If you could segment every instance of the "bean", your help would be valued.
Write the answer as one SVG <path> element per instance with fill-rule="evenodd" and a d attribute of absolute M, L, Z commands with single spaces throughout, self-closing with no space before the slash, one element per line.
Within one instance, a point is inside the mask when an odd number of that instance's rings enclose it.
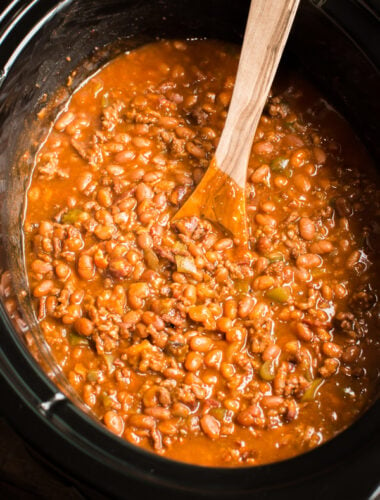
<path fill-rule="evenodd" d="M 125 171 L 124 168 L 119 165 L 108 165 L 106 168 L 107 172 L 112 176 L 118 177 L 119 176 L 123 175 Z"/>
<path fill-rule="evenodd" d="M 198 159 L 202 159 L 205 158 L 206 154 L 206 152 L 199 146 L 198 146 L 192 142 L 187 142 L 185 147 L 186 147 L 187 152 L 193 156 Z"/>
<path fill-rule="evenodd" d="M 297 267 L 302 268 L 309 269 L 317 267 L 321 265 L 322 261 L 322 260 L 320 256 L 313 253 L 306 253 L 308 254 L 303 254 L 298 257 L 296 261 L 296 263 Z"/>
<path fill-rule="evenodd" d="M 180 138 L 188 140 L 194 138 L 196 134 L 195 133 L 191 128 L 184 126 L 180 126 L 175 129 L 176 135 Z"/>
<path fill-rule="evenodd" d="M 34 273 L 41 274 L 45 274 L 51 271 L 53 268 L 52 264 L 50 262 L 46 262 L 39 259 L 35 259 L 37 260 L 34 260 L 31 266 L 32 269 Z"/>
<path fill-rule="evenodd" d="M 237 303 L 235 299 L 229 299 L 224 303 L 223 308 L 224 312 L 224 316 L 232 320 L 236 319 L 238 310 Z"/>
<path fill-rule="evenodd" d="M 202 352 L 206 352 L 210 350 L 212 346 L 213 342 L 212 341 L 209 337 L 196 335 L 197 336 L 192 337 L 190 341 L 190 347 L 193 351 Z"/>
<path fill-rule="evenodd" d="M 264 182 L 268 180 L 270 176 L 270 169 L 269 165 L 263 164 L 258 168 L 254 171 L 250 178 L 251 182 L 256 183 L 260 183 Z"/>
<path fill-rule="evenodd" d="M 67 280 L 71 273 L 71 270 L 69 266 L 64 263 L 58 263 L 55 268 L 55 272 L 58 278 L 63 280 Z"/>
<path fill-rule="evenodd" d="M 101 206 L 106 208 L 111 206 L 112 204 L 112 195 L 111 191 L 107 188 L 100 188 L 97 195 L 97 200 Z"/>
<path fill-rule="evenodd" d="M 99 224 L 94 228 L 94 233 L 99 239 L 103 240 L 107 240 L 111 239 L 115 230 L 115 226 L 111 225 L 103 225 Z"/>
<path fill-rule="evenodd" d="M 47 221 L 43 221 L 40 223 L 39 230 L 39 234 L 42 236 L 46 236 L 46 237 L 50 236 L 53 230 L 53 226 L 51 222 Z"/>
<path fill-rule="evenodd" d="M 266 347 L 262 355 L 262 358 L 264 362 L 273 360 L 277 358 L 281 351 L 281 349 L 278 345 L 274 344 L 270 344 L 270 345 Z"/>
<path fill-rule="evenodd" d="M 90 320 L 86 318 L 82 317 L 75 320 L 74 326 L 78 334 L 85 336 L 89 336 L 93 333 L 94 329 L 94 326 L 91 320 Z"/>
<path fill-rule="evenodd" d="M 167 420 L 171 418 L 171 413 L 169 409 L 157 406 L 158 407 L 152 407 L 144 409 L 144 413 L 158 420 Z"/>
<path fill-rule="evenodd" d="M 349 346 L 345 348 L 342 354 L 342 360 L 346 363 L 351 363 L 358 359 L 361 353 L 361 349 L 356 345 L 349 345 Z"/>
<path fill-rule="evenodd" d="M 346 263 L 346 267 L 349 269 L 351 269 L 359 262 L 360 258 L 360 252 L 357 250 L 355 250 L 355 251 L 351 253 L 347 259 Z"/>
<path fill-rule="evenodd" d="M 277 226 L 277 222 L 275 218 L 270 216 L 270 215 L 258 213 L 255 218 L 255 219 L 257 223 L 258 224 L 262 226 L 268 226 L 273 228 Z"/>
<path fill-rule="evenodd" d="M 269 155 L 273 152 L 274 148 L 273 144 L 271 142 L 267 141 L 260 141 L 253 144 L 252 150 L 254 154 L 261 155 Z"/>
<path fill-rule="evenodd" d="M 134 414 L 128 417 L 128 424 L 134 427 L 141 429 L 150 429 L 154 428 L 155 424 L 155 420 L 152 416 L 139 414 Z"/>
<path fill-rule="evenodd" d="M 305 193 L 309 192 L 311 188 L 311 183 L 310 181 L 305 175 L 301 174 L 295 174 L 293 178 L 293 182 L 295 186 L 300 192 Z"/>
<path fill-rule="evenodd" d="M 222 331 L 223 332 L 227 332 L 231 327 L 232 329 L 233 322 L 230 318 L 223 316 L 219 318 L 218 318 L 216 323 L 218 330 Z"/>
<path fill-rule="evenodd" d="M 222 375 L 227 379 L 229 379 L 233 378 L 236 372 L 234 365 L 232 363 L 222 362 L 220 366 L 220 370 Z"/>
<path fill-rule="evenodd" d="M 162 177 L 162 173 L 160 172 L 147 172 L 143 177 L 143 182 L 146 183 L 152 183 L 157 181 L 161 179 Z"/>
<path fill-rule="evenodd" d="M 127 149 L 129 150 L 124 150 L 116 154 L 114 158 L 117 163 L 125 164 L 135 159 L 136 154 L 133 150 Z"/>
<path fill-rule="evenodd" d="M 249 296 L 247 295 L 239 301 L 238 308 L 238 316 L 243 319 L 247 317 L 249 317 L 248 316 L 252 310 L 255 304 L 254 300 Z"/>
<path fill-rule="evenodd" d="M 232 93 L 230 92 L 225 91 L 218 94 L 217 99 L 220 104 L 224 107 L 227 107 L 229 104 L 231 99 Z"/>
<path fill-rule="evenodd" d="M 203 416 L 200 420 L 201 427 L 203 431 L 208 437 L 212 439 L 216 439 L 219 438 L 220 434 L 220 423 L 216 418 L 211 415 L 208 414 Z"/>
<path fill-rule="evenodd" d="M 309 151 L 305 149 L 301 148 L 293 152 L 290 158 L 290 163 L 293 167 L 298 168 L 304 165 L 304 164 L 307 160 L 309 156 Z"/>
<path fill-rule="evenodd" d="M 317 163 L 321 165 L 323 165 L 326 161 L 326 154 L 322 148 L 318 147 L 314 147 L 313 150 L 314 157 Z"/>
<path fill-rule="evenodd" d="M 217 251 L 221 251 L 229 249 L 233 247 L 233 240 L 230 238 L 224 238 L 219 240 L 214 244 L 213 248 Z"/>
<path fill-rule="evenodd" d="M 122 418 L 114 411 L 109 411 L 105 413 L 104 418 L 104 422 L 107 428 L 112 432 L 119 436 L 121 436 L 124 430 L 124 422 Z"/>
<path fill-rule="evenodd" d="M 77 183 L 78 190 L 81 192 L 84 192 L 91 182 L 92 182 L 93 178 L 92 174 L 89 172 L 83 172 L 83 174 L 82 172 L 78 178 Z"/>
<path fill-rule="evenodd" d="M 256 290 L 265 290 L 273 286 L 275 282 L 274 278 L 271 276 L 264 275 L 256 278 L 253 283 L 253 288 Z"/>
<path fill-rule="evenodd" d="M 344 285 L 342 284 L 338 284 L 334 287 L 334 291 L 337 298 L 341 299 L 345 297 L 347 295 L 347 291 Z"/>
<path fill-rule="evenodd" d="M 47 295 L 51 292 L 54 287 L 54 282 L 51 280 L 43 280 L 34 288 L 33 293 L 34 297 L 39 298 Z"/>
<path fill-rule="evenodd" d="M 75 118 L 76 117 L 74 113 L 70 111 L 66 111 L 68 112 L 63 113 L 58 119 L 55 124 L 55 128 L 60 131 L 62 132 Z"/>
<path fill-rule="evenodd" d="M 351 205 L 347 199 L 343 197 L 338 197 L 335 201 L 335 206 L 340 217 L 347 217 L 351 215 L 352 213 L 352 209 Z"/>
<path fill-rule="evenodd" d="M 140 203 L 144 201 L 145 200 L 153 198 L 154 193 L 153 192 L 150 186 L 147 185 L 143 183 L 139 183 L 136 188 L 135 196 L 137 201 Z"/>
<path fill-rule="evenodd" d="M 303 140 L 297 135 L 295 134 L 288 134 L 286 135 L 285 135 L 282 141 L 283 144 L 289 147 L 294 148 L 301 148 L 304 144 Z"/>
<path fill-rule="evenodd" d="M 203 362 L 203 359 L 201 355 L 196 352 L 189 352 L 186 357 L 185 362 L 185 367 L 188 371 L 193 372 L 197 371 L 201 366 Z"/>
<path fill-rule="evenodd" d="M 310 342 L 313 338 L 313 334 L 309 327 L 305 324 L 300 322 L 296 324 L 296 333 L 298 338 L 306 342 Z"/>
<path fill-rule="evenodd" d="M 176 118 L 167 116 L 161 116 L 159 119 L 158 124 L 162 126 L 167 129 L 173 129 L 177 127 L 178 125 L 178 121 Z"/>
<path fill-rule="evenodd" d="M 133 145 L 139 148 L 143 148 L 147 149 L 147 148 L 151 147 L 152 143 L 153 142 L 149 139 L 144 137 L 138 136 L 136 136 L 132 138 L 132 141 Z"/>
<path fill-rule="evenodd" d="M 320 240 L 311 244 L 310 249 L 310 251 L 316 254 L 324 254 L 332 252 L 334 250 L 334 246 L 333 245 L 330 241 L 326 240 Z"/>
<path fill-rule="evenodd" d="M 273 202 L 267 201 L 265 202 L 260 203 L 260 206 L 261 210 L 268 214 L 273 212 L 276 210 L 276 206 Z"/>
<path fill-rule="evenodd" d="M 239 410 L 240 406 L 240 403 L 238 399 L 237 399 L 228 398 L 223 401 L 223 405 L 224 405 L 226 409 L 233 411 L 235 413 Z"/>
<path fill-rule="evenodd" d="M 116 258 L 110 260 L 108 268 L 111 274 L 116 277 L 119 278 L 123 278 L 128 276 L 131 274 L 132 268 L 127 259 L 123 258 Z"/>
<path fill-rule="evenodd" d="M 237 420 L 239 424 L 243 426 L 248 427 L 254 424 L 256 419 L 256 417 L 260 417 L 261 411 L 257 404 L 255 404 L 250 406 L 241 412 L 237 415 Z"/>
<path fill-rule="evenodd" d="M 149 285 L 143 281 L 138 283 L 133 283 L 129 286 L 128 293 L 128 303 L 132 309 L 140 309 L 143 304 L 143 300 L 149 296 Z"/>
<path fill-rule="evenodd" d="M 273 181 L 275 186 L 276 187 L 280 189 L 285 187 L 288 185 L 289 181 L 286 177 L 281 175 L 277 175 L 274 179 Z"/>
<path fill-rule="evenodd" d="M 302 238 L 308 241 L 312 240 L 314 238 L 315 234 L 315 226 L 313 222 L 310 218 L 306 217 L 302 217 L 299 222 L 300 233 Z M 318 253 L 313 250 L 311 251 L 317 253 Z"/>
<path fill-rule="evenodd" d="M 325 355 L 332 358 L 340 358 L 342 355 L 342 348 L 337 344 L 333 342 L 324 342 L 322 346 L 322 350 Z"/>
<path fill-rule="evenodd" d="M 237 342 L 241 342 L 245 339 L 246 334 L 244 330 L 238 327 L 233 327 L 227 331 L 226 334 L 226 338 L 227 342 L 233 343 Z"/>
<path fill-rule="evenodd" d="M 204 359 L 205 365 L 209 367 L 213 367 L 214 368 L 219 369 L 223 358 L 223 351 L 219 349 L 214 349 L 207 353 Z"/>
<path fill-rule="evenodd" d="M 79 257 L 78 262 L 78 273 L 80 277 L 81 278 L 87 281 L 88 281 L 94 278 L 95 274 L 95 267 L 93 258 L 91 256 L 84 254 L 83 254 Z"/>
<path fill-rule="evenodd" d="M 146 232 L 142 232 L 144 233 L 140 233 L 137 237 L 137 243 L 141 249 L 145 249 L 152 248 L 153 244 L 153 241 L 151 236 Z"/>
<path fill-rule="evenodd" d="M 261 403 L 264 407 L 271 408 L 276 408 L 284 403 L 284 398 L 280 396 L 264 396 L 261 401 Z"/>

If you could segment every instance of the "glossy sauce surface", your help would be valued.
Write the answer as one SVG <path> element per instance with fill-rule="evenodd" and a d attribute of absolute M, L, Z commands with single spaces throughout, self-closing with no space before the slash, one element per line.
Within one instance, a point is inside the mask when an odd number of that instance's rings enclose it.
<path fill-rule="evenodd" d="M 217 41 L 164 41 L 145 46 L 112 61 L 74 93 L 66 111 L 59 116 L 36 158 L 24 225 L 29 283 L 42 330 L 55 358 L 73 387 L 106 427 L 123 438 L 171 458 L 204 465 L 235 466 L 262 464 L 290 457 L 311 449 L 347 427 L 377 396 L 379 376 L 378 294 L 379 196 L 371 160 L 348 126 L 307 83 L 294 76 L 286 76 L 274 86 L 257 131 L 250 160 L 246 190 L 246 205 L 249 248 L 243 249 L 206 220 L 191 217 L 172 222 L 173 217 L 201 179 L 212 158 L 225 121 L 238 62 L 238 48 Z"/>

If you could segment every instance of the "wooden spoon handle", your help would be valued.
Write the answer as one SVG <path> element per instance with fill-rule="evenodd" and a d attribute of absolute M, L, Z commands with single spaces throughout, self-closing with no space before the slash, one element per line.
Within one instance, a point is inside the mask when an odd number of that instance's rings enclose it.
<path fill-rule="evenodd" d="M 255 131 L 265 103 L 300 0 L 252 0 L 245 33 L 234 90 L 224 128 L 215 155 L 217 167 L 234 179 L 238 185 L 244 188 L 246 180 L 246 169 Z"/>

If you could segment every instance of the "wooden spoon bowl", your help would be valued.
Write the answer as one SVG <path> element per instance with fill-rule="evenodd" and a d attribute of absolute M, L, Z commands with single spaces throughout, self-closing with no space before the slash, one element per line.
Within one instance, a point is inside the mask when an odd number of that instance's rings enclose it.
<path fill-rule="evenodd" d="M 252 0 L 251 4 L 233 93 L 225 125 L 217 149 L 208 169 L 194 192 L 175 215 L 173 220 L 194 216 L 205 218 L 227 230 L 242 245 L 247 245 L 248 236 L 246 220 L 245 189 L 248 162 L 255 133 L 275 74 L 300 0 Z"/>

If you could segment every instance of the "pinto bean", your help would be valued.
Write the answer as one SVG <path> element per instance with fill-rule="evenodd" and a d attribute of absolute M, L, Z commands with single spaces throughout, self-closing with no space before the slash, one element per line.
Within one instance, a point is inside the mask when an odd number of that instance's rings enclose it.
<path fill-rule="evenodd" d="M 299 222 L 300 233 L 302 238 L 308 241 L 312 240 L 314 238 L 315 234 L 315 226 L 313 222 L 310 218 L 306 217 L 302 217 Z M 314 250 L 311 251 L 314 253 L 319 253 Z"/>
<path fill-rule="evenodd" d="M 264 275 L 265 276 L 260 276 L 255 279 L 253 283 L 253 288 L 256 290 L 265 290 L 273 286 L 275 282 L 274 278 L 272 276 Z"/>
<path fill-rule="evenodd" d="M 296 324 L 296 333 L 298 337 L 301 341 L 302 340 L 306 342 L 310 342 L 313 338 L 313 334 L 310 328 L 305 324 L 300 322 Z"/>
<path fill-rule="evenodd" d="M 256 183 L 261 183 L 268 179 L 270 176 L 270 169 L 269 165 L 263 164 L 258 168 L 254 171 L 250 178 L 251 182 Z"/>
<path fill-rule="evenodd" d="M 293 178 L 293 182 L 295 186 L 300 192 L 305 193 L 309 192 L 311 188 L 311 183 L 310 181 L 305 175 L 301 174 L 295 174 Z"/>
<path fill-rule="evenodd" d="M 53 268 L 52 264 L 50 262 L 46 262 L 39 259 L 35 259 L 37 260 L 34 260 L 31 266 L 32 269 L 34 273 L 41 274 L 45 274 L 51 271 Z"/>
<path fill-rule="evenodd" d="M 133 414 L 129 416 L 128 420 L 128 424 L 139 429 L 152 429 L 155 425 L 155 420 L 152 416 L 139 414 Z"/>
<path fill-rule="evenodd" d="M 342 355 L 342 351 L 341 347 L 337 344 L 333 342 L 324 342 L 322 346 L 323 353 L 327 356 L 333 358 L 340 358 Z"/>
<path fill-rule="evenodd" d="M 55 128 L 60 131 L 64 131 L 67 126 L 71 123 L 73 122 L 76 117 L 74 113 L 70 111 L 66 111 L 59 117 L 55 124 Z"/>
<path fill-rule="evenodd" d="M 52 290 L 54 286 L 54 282 L 51 280 L 43 280 L 34 288 L 33 292 L 33 296 L 37 298 L 39 298 L 48 295 Z"/>
<path fill-rule="evenodd" d="M 200 420 L 201 427 L 203 431 L 208 437 L 212 439 L 216 439 L 219 438 L 221 429 L 220 428 L 220 423 L 216 418 L 211 415 L 208 414 L 203 416 Z"/>
<path fill-rule="evenodd" d="M 94 278 L 95 274 L 95 267 L 93 258 L 89 255 L 83 254 L 79 257 L 78 262 L 78 266 L 77 268 L 79 276 L 83 279 L 87 281 L 88 281 Z"/>
<path fill-rule="evenodd" d="M 309 269 L 317 267 L 321 265 L 322 261 L 321 257 L 319 255 L 312 253 L 306 253 L 308 254 L 303 254 L 298 257 L 296 261 L 296 263 L 297 267 L 302 268 Z"/>
<path fill-rule="evenodd" d="M 195 336 L 191 338 L 190 343 L 190 348 L 194 351 L 202 352 L 206 352 L 210 350 L 212 346 L 212 341 L 209 337 L 203 336 Z"/>
<path fill-rule="evenodd" d="M 123 435 L 124 427 L 124 422 L 120 415 L 119 415 L 114 411 L 109 411 L 105 413 L 104 418 L 104 422 L 107 428 L 112 432 L 119 436 Z"/>
<path fill-rule="evenodd" d="M 270 345 L 266 347 L 262 355 L 263 362 L 264 361 L 270 361 L 276 358 L 280 354 L 281 350 L 281 349 L 278 345 L 274 344 L 270 344 Z"/>
<path fill-rule="evenodd" d="M 271 142 L 267 141 L 260 141 L 255 143 L 254 142 L 252 149 L 255 154 L 260 155 L 269 155 L 273 152 L 274 148 L 273 144 Z"/>
<path fill-rule="evenodd" d="M 90 320 L 86 318 L 82 317 L 75 320 L 74 326 L 77 332 L 81 335 L 85 336 L 89 336 L 93 333 L 94 329 L 94 326 L 91 320 Z"/>
<path fill-rule="evenodd" d="M 334 250 L 334 246 L 330 241 L 326 240 L 320 240 L 311 244 L 310 249 L 310 251 L 316 254 L 326 254 L 331 252 Z"/>

